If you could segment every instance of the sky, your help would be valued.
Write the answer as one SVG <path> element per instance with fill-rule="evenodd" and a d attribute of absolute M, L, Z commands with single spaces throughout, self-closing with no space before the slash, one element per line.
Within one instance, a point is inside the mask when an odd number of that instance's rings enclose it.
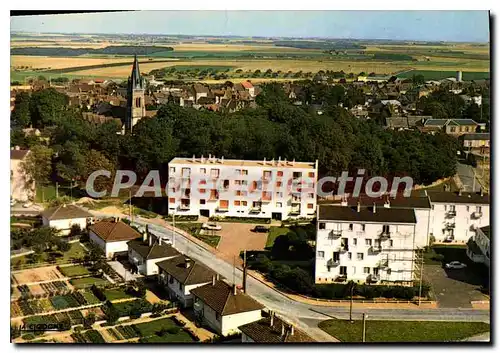
<path fill-rule="evenodd" d="M 489 42 L 489 15 L 487 11 L 134 11 L 126 12 L 53 15 L 11 17 L 11 31 L 31 32 L 133 34 L 159 34 L 259 36 L 270 37 L 312 37 L 335 38 L 438 41 Z"/>

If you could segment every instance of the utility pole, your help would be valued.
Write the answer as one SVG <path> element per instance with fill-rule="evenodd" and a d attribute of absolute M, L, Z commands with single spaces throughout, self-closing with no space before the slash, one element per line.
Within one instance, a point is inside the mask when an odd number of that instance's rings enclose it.
<path fill-rule="evenodd" d="M 351 281 L 350 286 L 350 305 L 349 316 L 349 320 L 352 324 L 353 322 L 352 317 L 353 299 L 354 286 L 354 282 Z"/>
<path fill-rule="evenodd" d="M 247 273 L 246 256 L 246 250 L 245 248 L 243 255 L 243 278 L 242 282 L 243 292 L 246 293 L 246 281 Z"/>
<path fill-rule="evenodd" d="M 56 183 L 56 199 L 60 198 L 59 197 L 58 190 L 58 182 L 56 181 L 55 185 Z"/>
<path fill-rule="evenodd" d="M 362 342 L 366 342 L 366 317 L 367 317 L 366 313 L 363 313 L 363 317 L 362 320 L 363 324 L 362 337 Z"/>
<path fill-rule="evenodd" d="M 175 210 L 172 214 L 172 221 L 173 219 L 172 226 L 172 247 L 175 247 Z"/>
<path fill-rule="evenodd" d="M 233 256 L 233 283 L 235 286 L 235 268 L 236 256 Z"/>
<path fill-rule="evenodd" d="M 423 274 L 424 260 L 424 254 L 422 250 L 421 257 L 421 261 L 420 278 L 419 291 L 418 304 L 420 307 L 421 302 L 422 290 Z"/>

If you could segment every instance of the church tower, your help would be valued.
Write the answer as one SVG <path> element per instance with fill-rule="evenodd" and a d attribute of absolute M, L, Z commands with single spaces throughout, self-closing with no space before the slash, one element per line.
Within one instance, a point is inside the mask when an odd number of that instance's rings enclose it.
<path fill-rule="evenodd" d="M 145 82 L 142 78 L 140 72 L 138 60 L 136 54 L 134 57 L 134 61 L 131 75 L 128 79 L 127 108 L 127 112 L 125 126 L 126 132 L 132 132 L 132 129 L 138 121 L 146 115 L 145 102 Z"/>

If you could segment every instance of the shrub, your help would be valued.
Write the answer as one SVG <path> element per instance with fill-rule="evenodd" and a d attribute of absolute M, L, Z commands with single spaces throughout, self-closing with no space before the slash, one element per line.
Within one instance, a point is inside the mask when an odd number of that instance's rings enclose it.
<path fill-rule="evenodd" d="M 105 301 L 106 299 L 106 297 L 103 291 L 98 287 L 94 284 L 91 288 L 92 293 L 101 301 Z"/>
<path fill-rule="evenodd" d="M 166 329 L 166 333 L 167 332 L 170 334 L 178 334 L 181 330 L 181 328 L 179 327 L 173 326 L 175 327 L 170 327 Z"/>

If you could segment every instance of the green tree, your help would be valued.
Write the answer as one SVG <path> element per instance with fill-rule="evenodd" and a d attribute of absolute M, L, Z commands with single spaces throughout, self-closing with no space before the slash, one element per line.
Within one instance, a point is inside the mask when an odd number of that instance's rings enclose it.
<path fill-rule="evenodd" d="M 26 174 L 28 187 L 34 183 L 43 186 L 49 184 L 52 171 L 52 162 L 53 150 L 50 148 L 42 145 L 38 145 L 33 147 L 30 152 L 26 157 L 25 161 L 21 162 L 21 166 Z M 44 201 L 43 188 L 42 189 L 42 201 Z"/>
<path fill-rule="evenodd" d="M 31 96 L 30 102 L 31 122 L 34 127 L 42 127 L 55 124 L 65 113 L 69 100 L 68 96 L 59 92 L 52 88 L 36 91 Z"/>
<path fill-rule="evenodd" d="M 16 98 L 13 113 L 12 111 L 11 117 L 12 125 L 20 128 L 29 127 L 31 123 L 30 101 L 31 99 L 30 94 L 26 92 L 21 92 L 15 96 Z"/>

